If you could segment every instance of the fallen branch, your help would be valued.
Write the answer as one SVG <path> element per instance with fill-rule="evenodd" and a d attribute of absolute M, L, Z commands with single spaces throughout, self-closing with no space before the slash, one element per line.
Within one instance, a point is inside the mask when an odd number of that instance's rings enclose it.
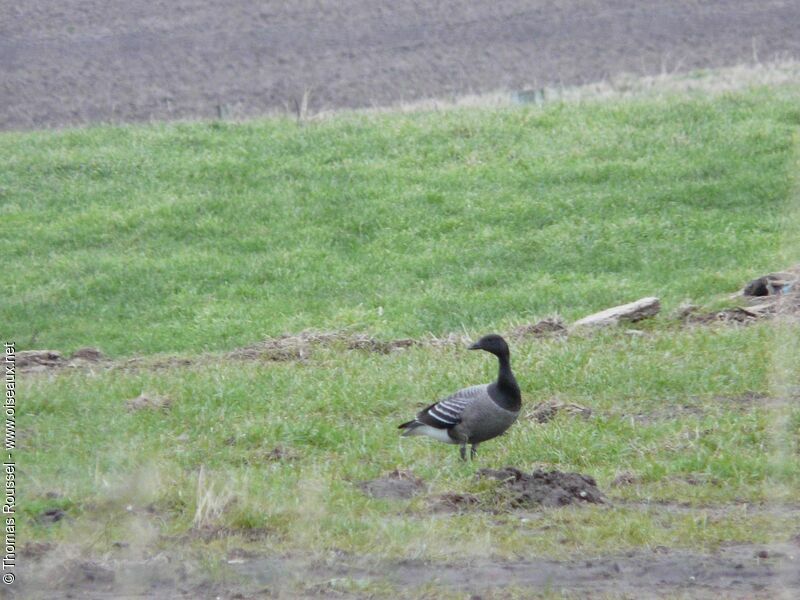
<path fill-rule="evenodd" d="M 631 303 L 610 308 L 605 310 L 585 317 L 577 321 L 573 324 L 573 328 L 585 326 L 606 326 L 618 324 L 621 321 L 635 322 L 647 318 L 654 316 L 660 311 L 660 302 L 658 298 L 654 297 L 646 297 Z"/>

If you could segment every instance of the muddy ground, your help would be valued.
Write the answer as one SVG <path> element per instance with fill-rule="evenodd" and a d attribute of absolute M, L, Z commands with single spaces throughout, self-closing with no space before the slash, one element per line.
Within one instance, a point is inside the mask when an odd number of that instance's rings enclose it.
<path fill-rule="evenodd" d="M 383 3 L 349 0 L 306 2 L 234 0 L 222 3 L 203 0 L 106 2 L 100 0 L 28 1 L 4 4 L 0 21 L 0 129 L 26 129 L 103 122 L 250 116 L 276 111 L 292 111 L 308 88 L 310 112 L 345 107 L 384 106 L 417 99 L 594 82 L 623 73 L 652 74 L 800 56 L 800 4 L 794 0 L 559 0 L 503 0 L 491 2 L 401 0 Z"/>
<path fill-rule="evenodd" d="M 316 561 L 293 556 L 265 557 L 233 549 L 222 562 L 215 583 L 204 568 L 163 553 L 139 560 L 107 559 L 100 561 L 81 559 L 48 560 L 46 554 L 28 562 L 21 574 L 25 583 L 17 589 L 18 597 L 107 599 L 114 598 L 254 598 L 277 597 L 359 597 L 368 585 L 379 584 L 394 586 L 413 596 L 414 588 L 434 583 L 452 592 L 479 595 L 508 588 L 523 588 L 530 594 L 561 591 L 584 598 L 614 597 L 621 598 L 800 598 L 800 545 L 791 543 L 766 545 L 741 544 L 728 546 L 709 554 L 660 547 L 613 556 L 590 557 L 560 561 L 536 558 L 508 561 L 487 558 L 458 563 L 433 563 L 422 561 L 376 562 L 364 557 L 338 556 Z M 225 584 L 218 583 L 220 575 L 228 579 Z"/>
<path fill-rule="evenodd" d="M 786 543 L 740 543 L 726 545 L 711 553 L 660 547 L 603 555 L 587 552 L 573 559 L 557 560 L 536 556 L 500 559 L 487 548 L 486 556 L 436 562 L 415 559 L 385 560 L 339 552 L 308 554 L 267 554 L 237 546 L 236 539 L 257 543 L 269 531 L 255 529 L 238 538 L 225 528 L 204 527 L 176 537 L 160 536 L 157 544 L 122 538 L 114 542 L 112 550 L 93 557 L 76 544 L 23 543 L 16 587 L 6 589 L 14 598 L 163 598 L 371 597 L 391 597 L 390 589 L 402 590 L 406 597 L 429 596 L 435 590 L 472 597 L 502 597 L 513 589 L 530 597 L 546 592 L 584 598 L 800 598 L 800 533 Z M 575 473 L 534 471 L 530 476 L 510 467 L 499 471 L 481 469 L 475 477 L 497 479 L 496 500 L 484 506 L 476 496 L 452 493 L 431 498 L 430 509 L 440 518 L 450 518 L 452 512 L 498 510 L 526 522 L 541 519 L 548 506 L 573 505 L 575 511 L 588 502 L 602 504 L 610 502 L 596 487 L 593 478 Z M 676 503 L 620 502 L 612 503 L 653 514 L 691 513 L 723 518 L 735 513 L 797 519 L 800 515 L 800 505 L 770 504 L 725 504 L 700 509 Z M 366 494 L 391 501 L 405 500 L 426 491 L 426 482 L 410 472 L 396 470 L 368 482 L 352 482 Z M 226 538 L 230 540 L 209 560 L 201 561 L 184 552 L 191 540 L 211 541 Z"/>

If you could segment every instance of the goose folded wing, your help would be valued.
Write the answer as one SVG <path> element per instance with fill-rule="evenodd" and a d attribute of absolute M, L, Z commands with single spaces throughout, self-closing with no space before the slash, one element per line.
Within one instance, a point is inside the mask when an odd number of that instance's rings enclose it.
<path fill-rule="evenodd" d="M 440 429 L 450 429 L 461 423 L 463 411 L 470 403 L 488 395 L 486 385 L 479 385 L 460 390 L 448 397 L 430 405 L 418 413 L 416 420 L 426 425 Z"/>

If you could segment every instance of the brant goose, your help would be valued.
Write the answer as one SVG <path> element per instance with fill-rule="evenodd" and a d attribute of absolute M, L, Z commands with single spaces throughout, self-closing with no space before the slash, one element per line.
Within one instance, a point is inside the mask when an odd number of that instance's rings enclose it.
<path fill-rule="evenodd" d="M 459 444 L 461 459 L 466 461 L 466 444 L 471 444 L 470 458 L 474 458 L 479 444 L 502 434 L 517 420 L 521 406 L 521 393 L 510 366 L 510 352 L 507 344 L 501 336 L 490 333 L 473 344 L 468 349 L 486 351 L 495 355 L 499 361 L 499 372 L 497 381 L 489 384 L 472 386 L 458 391 L 450 396 L 431 405 L 419 412 L 414 420 L 401 424 L 398 428 L 403 430 L 402 436 L 425 435 L 446 443 Z"/>

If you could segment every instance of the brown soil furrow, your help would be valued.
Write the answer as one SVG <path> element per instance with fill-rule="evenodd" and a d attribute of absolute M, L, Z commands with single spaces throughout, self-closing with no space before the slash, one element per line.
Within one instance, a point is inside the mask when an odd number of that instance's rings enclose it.
<path fill-rule="evenodd" d="M 191 2 L 123 2 L 30 0 L 5 7 L 0 25 L 0 129 L 25 129 L 109 122 L 215 118 L 222 109 L 235 118 L 287 111 L 310 88 L 310 111 L 357 107 L 384 106 L 427 98 L 595 82 L 624 73 L 646 75 L 755 62 L 800 55 L 800 3 L 784 0 L 710 0 L 705 2 L 646 0 L 504 0 L 488 3 L 455 0 L 372 3 L 361 0 L 327 0 L 311 3 L 195 0 Z"/>

